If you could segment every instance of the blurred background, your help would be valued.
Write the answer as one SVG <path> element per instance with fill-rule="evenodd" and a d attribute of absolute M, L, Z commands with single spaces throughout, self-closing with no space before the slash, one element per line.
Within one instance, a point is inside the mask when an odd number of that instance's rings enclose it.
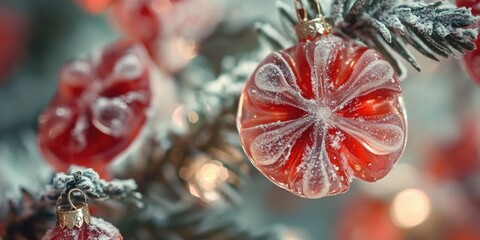
<path fill-rule="evenodd" d="M 405 153 L 394 170 L 384 179 L 376 183 L 353 182 L 351 190 L 341 195 L 313 200 L 299 198 L 277 187 L 251 167 L 239 191 L 238 208 L 232 213 L 246 226 L 252 229 L 280 228 L 282 240 L 317 239 L 440 239 L 459 240 L 480 239 L 480 89 L 465 72 L 461 56 L 435 63 L 417 54 L 423 68 L 420 74 L 410 67 L 407 78 L 402 82 L 409 123 L 408 141 Z M 53 175 L 54 170 L 40 155 L 37 145 L 38 116 L 42 113 L 57 90 L 59 71 L 64 63 L 74 58 L 87 56 L 126 35 L 109 10 L 98 14 L 97 6 L 71 0 L 0 0 L 0 202 L 21 197 L 21 186 L 32 192 L 39 192 Z M 252 66 L 268 52 L 256 35 L 254 26 L 259 20 L 279 27 L 280 23 L 274 0 L 211 0 L 222 6 L 213 12 L 199 8 L 186 14 L 213 14 L 217 18 L 207 23 L 208 29 L 194 40 L 175 42 L 179 52 L 169 53 L 181 57 L 178 61 L 166 61 L 172 66 L 165 66 L 164 74 L 173 84 L 181 100 L 163 102 L 162 108 L 173 110 L 162 113 L 176 124 L 178 132 L 187 131 L 182 124 L 194 124 L 199 116 L 186 113 L 187 121 L 176 119 L 183 106 L 188 106 L 190 90 L 182 90 L 181 84 L 200 86 L 203 80 L 184 80 L 191 78 L 216 79 L 227 71 L 229 66 L 247 59 Z M 207 196 L 206 202 L 215 202 L 216 198 Z M 238 138 L 233 134 L 233 141 L 238 145 Z M 202 167 L 198 171 L 213 171 Z M 251 165 L 245 161 L 242 165 Z M 198 196 L 198 192 L 189 191 Z M 251 65 L 244 74 L 251 70 Z"/>

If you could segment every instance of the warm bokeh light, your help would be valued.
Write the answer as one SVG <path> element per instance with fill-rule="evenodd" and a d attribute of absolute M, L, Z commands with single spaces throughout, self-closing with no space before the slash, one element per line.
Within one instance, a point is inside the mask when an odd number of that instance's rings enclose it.
<path fill-rule="evenodd" d="M 305 240 L 310 239 L 310 238 L 306 236 L 304 232 L 299 229 L 295 228 L 293 229 L 288 229 L 284 231 L 282 235 L 281 240 Z"/>
<path fill-rule="evenodd" d="M 189 190 L 192 195 L 205 201 L 209 202 L 213 202 L 219 199 L 220 197 L 220 196 L 217 191 L 203 192 L 198 187 L 191 183 L 190 185 L 189 183 Z"/>
<path fill-rule="evenodd" d="M 182 129 L 186 128 L 186 125 L 184 120 L 185 114 L 185 108 L 182 104 L 181 106 L 178 106 L 174 111 L 172 115 L 172 122 L 177 128 Z"/>
<path fill-rule="evenodd" d="M 192 195 L 201 199 L 207 202 L 212 202 L 220 199 L 219 186 L 228 179 L 229 175 L 228 171 L 220 161 L 210 159 L 207 155 L 199 155 L 193 161 L 189 167 L 182 168 L 180 171 L 180 176 L 188 182 L 189 191 Z"/>
<path fill-rule="evenodd" d="M 217 161 L 212 161 L 207 163 L 200 167 L 199 171 L 196 172 L 195 176 L 198 183 L 200 187 L 204 189 L 206 191 L 211 191 L 215 190 L 215 189 L 219 183 L 225 181 L 228 177 L 228 171 L 224 168 L 223 164 Z"/>
<path fill-rule="evenodd" d="M 301 238 L 293 233 L 286 233 L 282 238 L 282 240 L 302 240 Z"/>
<path fill-rule="evenodd" d="M 391 206 L 391 213 L 393 221 L 396 225 L 402 228 L 411 228 L 419 225 L 425 221 L 429 215 L 431 210 L 431 204 L 429 198 L 425 192 L 419 189 L 407 189 L 397 194 L 394 199 Z"/>
<path fill-rule="evenodd" d="M 111 0 L 76 0 L 78 4 L 82 6 L 86 11 L 92 14 L 99 14 L 106 10 L 113 1 Z"/>
<path fill-rule="evenodd" d="M 198 48 L 195 40 L 190 38 L 182 37 L 178 37 L 174 42 L 178 51 L 178 52 L 183 58 L 187 59 L 191 59 L 195 58 L 198 54 Z"/>
<path fill-rule="evenodd" d="M 150 2 L 151 7 L 155 12 L 160 13 L 172 7 L 172 3 L 171 0 L 155 0 Z"/>
<path fill-rule="evenodd" d="M 194 112 L 195 111 L 190 111 L 188 114 L 188 121 L 193 124 L 197 123 L 199 119 L 199 117 L 198 113 Z"/>

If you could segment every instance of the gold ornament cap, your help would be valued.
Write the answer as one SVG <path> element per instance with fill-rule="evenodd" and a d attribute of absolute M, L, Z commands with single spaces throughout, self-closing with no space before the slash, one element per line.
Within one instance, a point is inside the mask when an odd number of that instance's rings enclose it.
<path fill-rule="evenodd" d="M 294 0 L 297 16 L 299 21 L 295 28 L 298 39 L 302 42 L 315 40 L 314 39 L 318 36 L 329 34 L 332 30 L 332 26 L 328 19 L 321 15 L 321 10 L 320 3 L 316 0 L 316 4 L 318 16 L 312 19 L 309 18 L 307 11 L 301 0 Z"/>
<path fill-rule="evenodd" d="M 87 202 L 87 197 L 85 193 L 81 190 L 77 188 L 74 188 L 69 191 L 67 195 L 68 204 L 64 204 L 62 205 L 58 203 L 62 198 L 62 196 L 59 197 L 57 201 L 57 224 L 62 230 L 66 227 L 71 230 L 75 226 L 79 228 L 84 224 L 90 224 L 91 219 Z M 84 198 L 85 202 L 74 204 L 72 201 L 72 195 L 74 192 L 78 192 L 82 194 Z"/>

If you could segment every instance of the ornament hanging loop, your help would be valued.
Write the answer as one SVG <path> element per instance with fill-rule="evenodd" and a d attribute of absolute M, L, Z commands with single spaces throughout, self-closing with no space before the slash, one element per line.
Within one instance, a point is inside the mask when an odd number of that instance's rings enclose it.
<path fill-rule="evenodd" d="M 294 0 L 295 7 L 297 16 L 299 20 L 301 23 L 309 21 L 308 12 L 302 1 L 303 0 Z M 319 0 L 317 0 L 315 1 L 318 15 L 318 18 L 322 18 L 324 16 L 320 13 L 322 13 L 322 10 Z"/>
<path fill-rule="evenodd" d="M 85 201 L 84 204 L 88 203 L 87 202 L 87 198 L 86 194 L 82 190 L 78 188 L 73 188 L 75 189 L 72 189 L 68 192 L 67 197 L 68 202 L 72 209 L 76 210 L 77 208 L 73 202 L 72 201 L 71 197 L 72 193 L 76 192 L 80 192 L 83 196 Z"/>
<path fill-rule="evenodd" d="M 79 228 L 84 224 L 90 224 L 90 216 L 87 201 L 87 195 L 81 189 L 75 188 L 70 190 L 67 194 L 67 198 L 68 204 L 61 204 L 60 200 L 62 200 L 62 194 L 57 200 L 57 225 L 62 229 L 67 228 L 71 229 L 75 226 Z M 84 202 L 80 203 L 74 203 L 72 200 L 72 194 L 75 192 L 80 192 L 84 198 Z"/>
<path fill-rule="evenodd" d="M 317 36 L 329 34 L 332 30 L 332 27 L 327 18 L 322 15 L 322 10 L 320 5 L 319 0 L 315 0 L 317 10 L 318 14 L 315 18 L 309 19 L 308 12 L 305 6 L 301 0 L 294 0 L 294 3 L 299 23 L 295 27 L 298 39 L 302 42 L 314 40 Z"/>

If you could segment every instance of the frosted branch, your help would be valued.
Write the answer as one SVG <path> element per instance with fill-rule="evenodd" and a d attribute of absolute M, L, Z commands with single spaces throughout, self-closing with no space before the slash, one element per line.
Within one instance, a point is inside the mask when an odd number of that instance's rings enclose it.
<path fill-rule="evenodd" d="M 397 52 L 415 68 L 420 71 L 420 66 L 406 48 L 406 44 L 410 44 L 421 53 L 432 60 L 438 61 L 436 54 L 443 57 L 454 56 L 453 49 L 462 53 L 476 48 L 473 42 L 477 39 L 478 29 L 467 28 L 479 19 L 472 15 L 470 10 L 465 8 L 458 8 L 446 2 L 425 3 L 417 0 L 358 0 L 353 2 L 346 0 L 335 0 L 332 7 L 332 17 L 334 21 L 336 31 L 361 40 L 371 47 L 381 50 L 385 50 L 385 45 Z M 382 54 L 391 54 L 387 51 L 382 51 Z M 380 40 L 374 38 L 381 36 Z"/>
<path fill-rule="evenodd" d="M 136 182 L 132 179 L 122 180 L 115 179 L 109 182 L 101 179 L 98 174 L 92 169 L 80 169 L 76 168 L 74 169 L 70 169 L 68 173 L 57 173 L 53 180 L 52 187 L 53 193 L 48 195 L 53 198 L 57 198 L 58 196 L 66 194 L 70 189 L 77 188 L 81 189 L 90 198 L 96 200 L 101 200 L 109 198 L 131 201 L 140 207 L 142 197 L 140 193 L 136 192 L 137 186 Z"/>

